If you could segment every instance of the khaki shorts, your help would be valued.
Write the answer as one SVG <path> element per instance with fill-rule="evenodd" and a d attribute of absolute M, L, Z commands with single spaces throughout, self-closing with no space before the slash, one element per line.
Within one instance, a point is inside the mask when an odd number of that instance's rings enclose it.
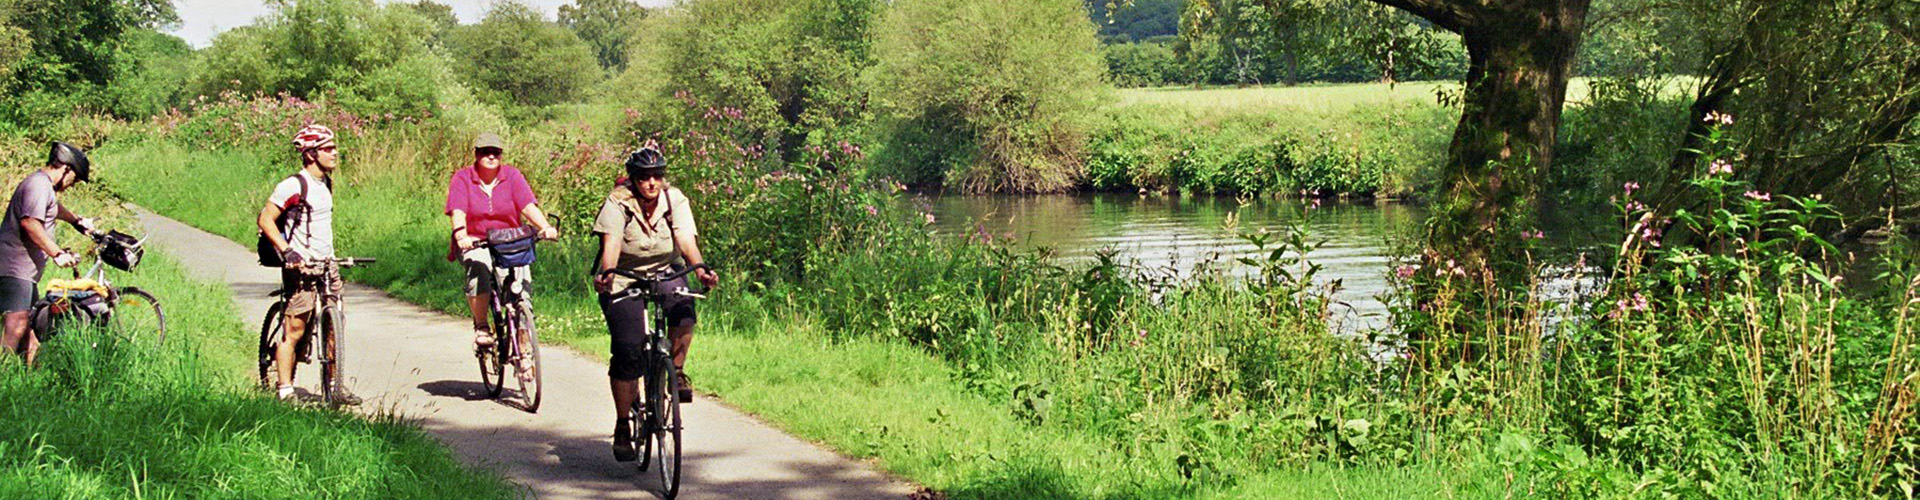
<path fill-rule="evenodd" d="M 496 272 L 510 276 L 518 290 L 525 291 L 530 280 L 531 266 L 514 269 L 492 269 L 492 256 L 490 250 L 482 248 L 470 250 L 462 254 L 460 259 L 465 272 L 464 291 L 468 297 L 494 293 L 497 277 L 492 273 Z"/>
<path fill-rule="evenodd" d="M 313 273 L 282 269 L 283 289 L 291 291 L 285 313 L 290 316 L 306 316 L 316 309 L 318 298 L 317 288 L 321 282 L 326 284 L 335 295 L 341 293 L 344 284 L 336 267 L 329 266 L 323 273 Z"/>

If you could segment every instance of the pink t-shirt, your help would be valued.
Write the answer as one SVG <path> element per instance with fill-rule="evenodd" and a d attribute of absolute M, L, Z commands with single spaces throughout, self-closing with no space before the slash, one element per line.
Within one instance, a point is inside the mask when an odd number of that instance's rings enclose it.
<path fill-rule="evenodd" d="M 459 169 L 451 179 L 446 200 L 445 214 L 450 216 L 455 209 L 466 213 L 467 235 L 484 240 L 488 230 L 521 227 L 520 213 L 527 206 L 537 204 L 537 200 L 525 178 L 515 167 L 502 164 L 491 194 L 482 189 L 482 182 L 472 166 Z M 455 260 L 457 256 L 450 245 L 449 260 Z"/>

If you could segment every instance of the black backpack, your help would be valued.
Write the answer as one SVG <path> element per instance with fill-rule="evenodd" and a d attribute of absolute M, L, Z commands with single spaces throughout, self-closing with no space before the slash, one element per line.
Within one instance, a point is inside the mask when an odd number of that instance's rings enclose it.
<path fill-rule="evenodd" d="M 308 183 L 304 176 L 296 174 L 289 177 L 298 180 L 300 188 L 300 194 L 296 203 L 292 206 L 287 207 L 275 220 L 275 226 L 284 240 L 291 243 L 291 229 L 295 220 L 292 216 L 296 208 L 301 210 L 301 221 L 310 220 L 311 216 L 311 207 L 308 201 Z M 284 267 L 286 263 L 279 252 L 275 250 L 270 240 L 263 232 L 257 236 L 256 251 L 260 265 L 267 267 Z"/>

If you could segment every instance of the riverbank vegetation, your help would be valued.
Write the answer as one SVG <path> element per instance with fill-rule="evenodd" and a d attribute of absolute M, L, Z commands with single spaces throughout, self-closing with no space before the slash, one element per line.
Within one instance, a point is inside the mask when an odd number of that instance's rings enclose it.
<path fill-rule="evenodd" d="M 133 339 L 87 330 L 71 331 L 44 344 L 36 367 L 24 367 L 17 356 L 0 356 L 0 420 L 11 422 L 0 438 L 0 497 L 41 498 L 306 498 L 313 497 L 508 498 L 516 494 L 497 474 L 462 467 L 445 448 L 412 424 L 377 416 L 371 419 L 338 411 L 289 405 L 257 390 L 250 376 L 255 330 L 239 317 L 226 286 L 195 281 L 165 253 L 153 250 L 132 273 L 109 271 L 117 284 L 137 286 L 160 297 L 169 330 L 163 344 L 154 342 L 151 331 Z M 109 190 L 87 184 L 63 194 L 62 201 L 79 212 L 101 218 L 103 226 L 141 235 L 137 220 Z M 19 168 L 44 154 L 39 145 L 9 141 L 0 152 L 7 160 L 4 180 L 11 186 L 28 172 Z M 68 248 L 84 249 L 83 240 L 69 230 L 63 232 Z M 125 178 L 128 172 L 108 172 L 102 178 Z M 64 269 L 48 269 L 48 277 L 64 277 Z"/>
<path fill-rule="evenodd" d="M 1903 496 L 1915 485 L 1912 310 L 1920 283 L 1909 232 L 1914 178 L 1911 86 L 1884 85 L 1916 59 L 1900 5 L 1850 1 L 1795 10 L 1703 2 L 1681 11 L 1631 2 L 1594 2 L 1626 40 L 1688 24 L 1714 27 L 1675 49 L 1691 59 L 1747 63 L 1703 72 L 1695 93 L 1668 93 L 1674 60 L 1631 43 L 1602 46 L 1647 57 L 1604 79 L 1552 126 L 1552 162 L 1490 163 L 1483 178 L 1459 175 L 1460 115 L 1481 112 L 1467 87 L 1439 86 L 1423 104 L 1361 104 L 1311 112 L 1222 113 L 1162 102 L 1073 108 L 1072 102 L 1116 100 L 1108 88 L 1055 88 L 1084 79 L 1095 28 L 1065 21 L 1068 3 L 808 1 L 787 8 L 746 0 L 705 0 L 644 14 L 622 67 L 603 58 L 585 93 L 553 105 L 499 98 L 497 84 L 461 78 L 394 78 L 426 106 L 383 109 L 359 80 L 306 88 L 225 89 L 180 103 L 179 110 L 139 120 L 66 119 L 61 127 L 102 140 L 100 164 L 130 174 L 105 184 L 151 208 L 245 242 L 264 190 L 295 165 L 282 136 L 304 122 L 326 122 L 342 133 L 341 207 L 338 232 L 346 252 L 379 257 L 383 265 L 355 277 L 407 298 L 457 313 L 459 271 L 447 262 L 439 194 L 476 131 L 505 131 L 508 161 L 526 173 L 566 236 L 542 252 L 535 292 L 545 337 L 601 353 L 604 332 L 584 281 L 589 217 L 615 179 L 620 154 L 644 142 L 662 147 L 701 219 L 703 248 L 727 279 L 705 307 L 691 371 L 698 388 L 956 498 L 1102 498 L 1334 496 L 1783 497 Z M 899 198 L 906 185 L 1019 191 L 1085 188 L 1196 193 L 1432 194 L 1440 213 L 1391 273 L 1392 329 L 1335 333 L 1330 286 L 1302 256 L 1318 241 L 1302 230 L 1249 231 L 1228 220 L 1219 230 L 1261 250 L 1178 273 L 1109 257 L 1071 263 L 1009 245 L 1001 234 L 932 235 L 927 214 Z M 262 53 L 299 54 L 313 39 L 272 35 L 320 16 L 419 16 L 426 7 L 306 0 L 247 32 Z M 426 38 L 418 55 L 358 64 L 359 71 L 446 71 L 459 49 Z M 1841 66 L 1868 68 L 1827 97 L 1791 74 Z M 921 38 L 966 21 L 997 20 L 995 41 Z M 1820 26 L 1866 26 L 1774 40 L 1772 28 L 1817 18 Z M 1476 188 L 1495 179 L 1520 194 L 1493 196 Z M 1082 169 L 1061 178 L 1027 172 L 1035 166 Z M 251 58 L 268 69 L 300 60 Z M 1791 173 L 1822 171 L 1821 184 Z"/>

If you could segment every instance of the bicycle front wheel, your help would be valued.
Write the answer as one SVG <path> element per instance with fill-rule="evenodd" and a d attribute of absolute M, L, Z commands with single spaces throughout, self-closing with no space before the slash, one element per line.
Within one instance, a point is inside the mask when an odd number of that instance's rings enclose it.
<path fill-rule="evenodd" d="M 116 290 L 113 304 L 110 310 L 112 328 L 120 338 L 132 340 L 142 339 L 149 336 L 153 339 L 153 344 L 158 345 L 165 340 L 166 328 L 165 318 L 159 302 L 152 294 L 134 287 L 123 287 Z"/>
<path fill-rule="evenodd" d="M 529 303 L 523 301 L 515 306 L 518 312 L 515 320 L 518 332 L 517 340 L 525 346 L 515 361 L 516 368 L 527 375 L 518 377 L 521 392 L 526 401 L 526 410 L 531 413 L 537 413 L 541 400 L 543 386 L 540 360 L 539 341 L 534 325 L 534 317 Z"/>
<path fill-rule="evenodd" d="M 336 307 L 329 306 L 324 309 L 323 313 L 315 316 L 321 323 L 318 328 L 313 330 L 313 334 L 320 335 L 321 359 L 321 377 L 320 381 L 322 400 L 330 404 L 338 402 L 343 391 L 344 376 L 342 372 L 344 348 L 342 344 L 342 312 Z"/>
<path fill-rule="evenodd" d="M 681 451 L 682 423 L 678 393 L 672 382 L 676 376 L 676 370 L 668 363 L 664 363 L 667 367 L 654 373 L 665 373 L 665 382 L 658 385 L 664 389 L 659 400 L 659 422 L 660 428 L 656 429 L 654 448 L 659 465 L 658 469 L 662 484 L 664 498 L 670 500 L 677 496 L 681 477 Z"/>

